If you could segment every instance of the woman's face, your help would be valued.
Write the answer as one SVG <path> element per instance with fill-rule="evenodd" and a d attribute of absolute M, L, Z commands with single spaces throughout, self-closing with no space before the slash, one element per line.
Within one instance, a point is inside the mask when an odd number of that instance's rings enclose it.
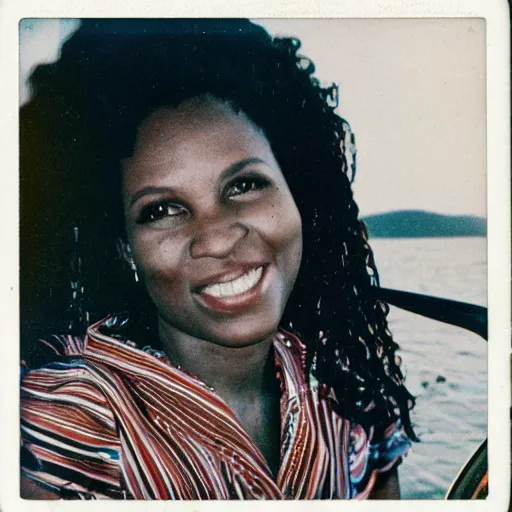
<path fill-rule="evenodd" d="M 123 161 L 123 197 L 129 246 L 137 271 L 157 308 L 161 320 L 175 331 L 226 346 L 245 346 L 265 339 L 276 331 L 298 272 L 302 250 L 301 217 L 265 135 L 242 113 L 236 113 L 229 104 L 208 96 L 191 99 L 175 108 L 161 108 L 148 117 L 139 127 L 133 156 Z"/>

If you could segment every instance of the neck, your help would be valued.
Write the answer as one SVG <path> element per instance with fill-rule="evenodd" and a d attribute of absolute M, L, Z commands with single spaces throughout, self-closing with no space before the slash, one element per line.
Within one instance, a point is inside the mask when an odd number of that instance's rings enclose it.
<path fill-rule="evenodd" d="M 223 346 L 215 343 L 194 337 L 179 331 L 160 318 L 159 323 L 159 335 L 165 351 L 171 362 L 198 378 L 203 382 L 214 389 L 217 393 L 228 401 L 238 398 L 244 399 L 259 396 L 266 392 L 270 382 L 275 379 L 269 377 L 274 374 L 272 343 L 272 337 L 249 346 L 236 348 Z"/>

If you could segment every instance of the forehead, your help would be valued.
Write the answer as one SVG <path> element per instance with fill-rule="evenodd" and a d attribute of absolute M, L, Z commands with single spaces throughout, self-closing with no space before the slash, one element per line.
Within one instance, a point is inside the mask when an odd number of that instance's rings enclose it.
<path fill-rule="evenodd" d="M 131 189 L 148 182 L 154 185 L 163 184 L 172 178 L 177 186 L 181 180 L 188 182 L 191 176 L 206 177 L 217 173 L 239 161 L 247 158 L 259 157 L 278 170 L 278 166 L 268 142 L 262 131 L 242 112 L 234 109 L 229 103 L 210 96 L 200 96 L 187 101 L 176 107 L 161 107 L 146 118 L 138 128 L 133 156 L 123 162 L 124 188 Z"/>
<path fill-rule="evenodd" d="M 187 101 L 174 108 L 162 107 L 158 109 L 142 122 L 138 129 L 133 157 L 142 157 L 145 153 L 150 152 L 153 159 L 157 156 L 154 151 L 166 151 L 173 150 L 174 154 L 179 154 L 180 150 L 189 147 L 220 145 L 220 149 L 233 149 L 237 146 L 251 144 L 268 144 L 261 130 L 241 111 L 236 111 L 228 102 L 222 101 L 210 96 L 200 96 Z"/>

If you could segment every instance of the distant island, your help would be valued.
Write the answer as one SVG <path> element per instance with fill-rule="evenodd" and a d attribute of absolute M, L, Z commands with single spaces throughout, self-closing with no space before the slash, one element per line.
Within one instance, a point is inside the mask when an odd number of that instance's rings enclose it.
<path fill-rule="evenodd" d="M 375 238 L 412 238 L 435 237 L 461 237 L 486 236 L 486 219 L 481 217 L 464 215 L 457 216 L 447 215 L 418 210 L 403 210 L 371 215 L 362 218 L 368 230 L 370 237 Z"/>

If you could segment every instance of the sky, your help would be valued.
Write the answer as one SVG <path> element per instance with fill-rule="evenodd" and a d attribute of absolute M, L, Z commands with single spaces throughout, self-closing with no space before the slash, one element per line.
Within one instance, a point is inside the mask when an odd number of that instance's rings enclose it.
<path fill-rule="evenodd" d="M 340 90 L 339 114 L 349 121 L 356 135 L 357 145 L 357 171 L 354 193 L 362 215 L 402 209 L 420 209 L 452 214 L 486 215 L 485 20 L 469 19 L 286 19 L 258 20 L 272 35 L 297 36 L 302 42 L 301 53 L 314 60 L 317 76 L 323 84 L 338 83 Z M 22 22 L 20 36 L 20 101 L 25 102 L 29 94 L 24 81 L 35 64 L 52 61 L 57 57 L 60 43 L 77 25 L 76 20 L 36 20 Z"/>

